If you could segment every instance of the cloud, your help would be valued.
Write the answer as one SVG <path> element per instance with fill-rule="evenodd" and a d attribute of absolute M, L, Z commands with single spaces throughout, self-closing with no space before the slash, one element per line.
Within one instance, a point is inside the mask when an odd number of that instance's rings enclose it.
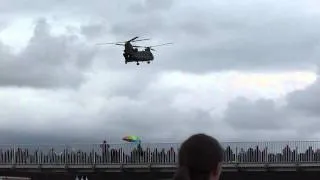
<path fill-rule="evenodd" d="M 129 1 L 125 3 L 114 1 L 103 2 L 98 0 L 89 3 L 71 0 L 67 1 L 49 1 L 43 4 L 34 0 L 23 8 L 32 12 L 38 12 L 42 15 L 45 8 L 48 12 L 46 16 L 54 16 L 61 20 L 81 21 L 81 31 L 90 41 L 120 41 L 137 36 L 151 37 L 153 41 L 141 43 L 145 45 L 150 44 L 152 45 L 165 42 L 174 42 L 174 46 L 166 47 L 159 47 L 155 55 L 156 66 L 153 70 L 180 70 L 190 72 L 207 72 L 233 69 L 269 71 L 292 70 L 303 69 L 308 70 L 315 67 L 319 62 L 320 53 L 319 48 L 320 26 L 319 22 L 315 20 L 320 14 L 309 13 L 310 5 L 315 2 L 311 0 L 306 3 L 287 1 L 280 3 L 270 0 L 262 1 L 258 3 L 248 0 L 241 2 L 229 1 L 224 3 L 215 1 L 211 2 L 202 1 L 198 3 L 168 0 L 159 3 L 153 0 Z M 7 6 L 18 9 L 23 7 L 15 1 L 9 1 Z M 120 51 L 117 59 L 122 58 Z M 83 14 L 90 14 L 88 17 Z M 66 9 L 70 5 L 70 9 Z"/>
<path fill-rule="evenodd" d="M 81 33 L 86 36 L 86 37 L 91 39 L 94 38 L 98 38 L 102 36 L 104 32 L 105 33 L 106 33 L 106 29 L 105 26 L 104 26 L 100 24 L 91 24 L 89 25 L 82 25 L 81 28 Z"/>
<path fill-rule="evenodd" d="M 88 67 L 90 66 L 95 54 L 95 50 L 80 41 L 79 37 L 75 35 L 68 35 L 54 36 L 50 34 L 50 26 L 45 19 L 40 19 L 37 23 L 34 30 L 34 35 L 30 40 L 26 48 L 17 54 L 10 53 L 9 48 L 4 45 L 0 46 L 1 65 L 0 69 L 0 85 L 5 86 L 29 86 L 41 88 L 68 87 L 76 87 L 84 81 L 83 74 Z"/>
<path fill-rule="evenodd" d="M 17 53 L 13 52 L 14 44 L 0 43 L 0 127 L 2 134 L 0 142 L 5 143 L 38 142 L 57 143 L 80 142 L 96 142 L 105 139 L 119 142 L 122 136 L 131 134 L 141 136 L 144 141 L 178 141 L 195 132 L 204 132 L 218 137 L 223 140 L 242 140 L 306 138 L 314 138 L 319 136 L 318 129 L 317 95 L 319 83 L 311 72 L 303 72 L 319 65 L 319 40 L 320 24 L 316 20 L 319 15 L 316 6 L 309 12 L 310 3 L 295 2 L 286 0 L 281 3 L 272 0 L 256 2 L 251 0 L 239 1 L 202 1 L 198 2 L 177 0 L 155 1 L 148 0 L 122 2 L 94 0 L 90 2 L 70 0 L 58 1 L 33 1 L 23 2 L 12 0 L 0 7 L 0 14 L 12 20 L 23 16 L 32 19 L 45 18 L 37 21 L 31 38 L 23 49 Z M 172 46 L 157 48 L 154 62 L 140 66 L 133 64 L 124 65 L 122 51 L 116 47 L 96 47 L 95 43 L 130 39 L 135 36 L 148 37 L 153 41 L 138 43 L 144 45 L 173 42 Z M 15 36 L 7 39 L 17 42 Z M 303 89 L 309 83 L 313 84 Z"/>
<path fill-rule="evenodd" d="M 6 130 L 6 134 L 12 138 L 7 139 L 1 138 L 1 141 L 9 143 L 8 140 L 18 142 L 17 133 L 23 135 L 27 142 L 42 140 L 36 136 L 42 136 L 46 137 L 48 143 L 57 142 L 84 139 L 80 142 L 89 141 L 93 141 L 107 137 L 108 140 L 119 141 L 122 136 L 133 134 L 142 136 L 145 141 L 151 141 L 155 139 L 176 139 L 190 132 L 195 132 L 195 128 L 191 128 L 190 124 L 197 125 L 198 121 L 197 117 L 199 112 L 192 111 L 188 112 L 180 112 L 169 106 L 170 101 L 159 98 L 139 100 L 133 100 L 126 97 L 106 97 L 102 95 L 97 96 L 78 92 L 74 92 L 30 90 L 18 90 L 10 89 L 1 91 L 1 102 L 10 102 L 6 104 L 1 104 L 1 109 L 0 114 L 2 118 L 1 123 L 1 130 Z M 204 122 L 210 122 L 210 116 L 202 116 Z M 13 102 L 17 97 L 19 93 L 19 102 Z M 177 136 L 176 132 L 183 132 Z"/>
<path fill-rule="evenodd" d="M 154 70 L 174 70 L 178 69 L 183 71 L 196 73 L 234 69 L 249 71 L 253 69 L 261 71 L 274 71 L 303 69 L 308 70 L 315 67 L 319 62 L 320 53 L 319 49 L 320 25 L 314 18 L 320 15 L 308 14 L 307 7 L 298 2 L 286 1 L 283 5 L 272 1 L 264 1 L 257 3 L 251 1 L 247 1 L 239 3 L 235 2 L 222 3 L 214 2 L 203 2 L 195 4 L 190 2 L 182 5 L 181 1 L 171 1 L 160 11 L 155 11 L 149 9 L 150 13 L 146 14 L 144 9 L 145 5 L 141 3 L 132 4 L 131 11 L 127 12 L 127 18 L 122 18 L 123 14 L 115 21 L 110 20 L 107 26 L 105 22 L 100 26 L 107 27 L 109 33 L 113 35 L 120 41 L 136 36 L 151 37 L 153 41 L 138 43 L 145 45 L 152 45 L 165 42 L 174 42 L 174 45 L 166 47 L 158 47 L 155 53 L 155 60 L 157 64 Z M 97 24 L 93 23 L 92 28 L 97 27 Z M 243 5 L 250 3 L 250 6 Z M 96 34 L 100 34 L 99 29 Z"/>
<path fill-rule="evenodd" d="M 309 138 L 308 131 L 296 131 L 303 126 L 284 126 L 292 119 L 286 119 L 288 114 L 280 108 L 275 106 L 272 100 L 259 100 L 254 103 L 250 102 L 260 98 L 266 89 L 258 89 L 253 85 L 245 87 L 243 91 L 239 89 L 227 92 L 218 90 L 233 84 L 239 84 L 245 80 L 241 78 L 237 79 L 237 74 L 228 74 L 222 75 L 218 74 L 203 76 L 192 74 L 186 74 L 163 72 L 152 77 L 153 79 L 145 82 L 141 80 L 139 84 L 132 83 L 144 77 L 137 76 L 127 76 L 129 72 L 108 69 L 104 71 L 98 71 L 86 76 L 87 81 L 76 89 L 42 89 L 6 87 L 0 89 L 0 102 L 6 102 L 0 104 L 0 130 L 6 133 L 6 138 L 0 138 L 0 142 L 6 143 L 13 142 L 19 143 L 23 141 L 27 143 L 37 142 L 56 143 L 78 143 L 97 142 L 105 138 L 113 142 L 119 142 L 123 135 L 139 135 L 146 142 L 165 142 L 169 141 L 176 142 L 193 133 L 204 132 L 214 135 L 223 140 L 246 140 L 262 138 L 270 138 L 277 139 L 283 137 L 289 137 L 295 133 Z M 227 106 L 226 102 L 232 101 L 233 98 L 241 95 L 251 100 L 239 99 L 231 104 L 226 111 L 225 115 L 221 114 L 226 109 L 219 109 Z M 129 92 L 136 89 L 136 93 Z"/>
<path fill-rule="evenodd" d="M 319 115 L 318 111 L 319 101 L 317 94 L 319 87 L 319 78 L 315 82 L 303 89 L 293 91 L 287 94 L 284 104 L 279 104 L 279 101 L 266 100 L 262 99 L 251 101 L 246 98 L 238 98 L 230 102 L 223 119 L 225 121 L 239 132 L 240 137 L 247 137 L 251 135 L 253 139 L 261 137 L 269 139 L 280 139 L 284 140 L 286 138 L 290 139 L 294 138 L 301 139 L 313 139 L 319 137 L 319 131 L 317 127 L 319 126 Z"/>
<path fill-rule="evenodd" d="M 301 113 L 305 113 L 306 116 L 316 116 L 320 115 L 319 112 L 319 102 L 318 95 L 317 95 L 320 91 L 320 83 L 318 78 L 317 81 L 313 84 L 309 86 L 305 89 L 296 91 L 288 95 L 288 101 L 289 107 L 295 110 L 296 111 L 300 111 Z"/>
<path fill-rule="evenodd" d="M 140 14 L 149 13 L 154 13 L 154 12 L 158 13 L 162 11 L 166 11 L 170 9 L 173 5 L 174 4 L 174 0 L 164 0 L 160 2 L 155 0 L 146 0 L 142 1 L 134 3 L 131 4 L 128 9 L 131 12 L 136 13 L 142 15 Z"/>
<path fill-rule="evenodd" d="M 238 98 L 231 103 L 228 107 L 224 120 L 228 122 L 232 127 L 235 127 L 240 130 L 273 130 L 280 129 L 286 126 L 288 122 L 286 120 L 286 115 L 283 111 L 279 111 L 272 100 L 266 100 L 260 99 L 254 102 L 253 103 L 244 98 Z"/>

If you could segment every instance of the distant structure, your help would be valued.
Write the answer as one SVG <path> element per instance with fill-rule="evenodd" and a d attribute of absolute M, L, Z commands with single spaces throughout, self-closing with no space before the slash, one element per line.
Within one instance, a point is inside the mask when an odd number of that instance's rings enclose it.
<path fill-rule="evenodd" d="M 0 180 L 9 179 L 13 180 L 60 179 L 88 180 L 99 179 L 115 179 L 148 180 L 152 176 L 171 178 L 176 170 L 178 161 L 179 143 L 140 143 L 142 144 L 131 143 L 115 144 L 104 142 L 103 143 L 89 144 L 47 145 L 0 145 L 0 167 L 1 175 L 6 177 L 0 177 Z M 320 141 L 292 141 L 274 142 L 222 142 L 221 145 L 224 150 L 224 161 L 222 165 L 223 172 L 299 172 L 314 172 L 320 170 Z M 252 179 L 259 179 L 259 175 Z M 247 179 L 247 177 L 239 178 L 240 179 Z M 311 180 L 315 178 L 305 178 Z"/>
<path fill-rule="evenodd" d="M 81 176 L 81 177 L 80 179 L 77 175 L 75 179 L 76 180 L 88 180 L 87 176 Z"/>
<path fill-rule="evenodd" d="M 4 176 L 0 176 L 0 180 L 31 180 L 31 178 L 25 177 L 16 177 Z"/>

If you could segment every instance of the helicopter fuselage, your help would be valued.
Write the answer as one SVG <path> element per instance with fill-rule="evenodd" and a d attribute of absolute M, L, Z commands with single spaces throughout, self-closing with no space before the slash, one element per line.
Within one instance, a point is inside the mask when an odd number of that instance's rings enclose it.
<path fill-rule="evenodd" d="M 154 59 L 154 57 L 151 51 L 146 50 L 144 51 L 133 50 L 127 51 L 125 50 L 123 54 L 125 58 L 125 63 L 127 64 L 129 62 L 136 62 L 138 66 L 139 64 L 139 62 L 147 62 L 149 65 L 150 61 L 153 61 Z"/>

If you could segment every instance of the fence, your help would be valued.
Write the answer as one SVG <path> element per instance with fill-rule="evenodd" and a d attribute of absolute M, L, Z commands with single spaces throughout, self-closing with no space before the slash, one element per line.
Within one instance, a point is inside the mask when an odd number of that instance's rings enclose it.
<path fill-rule="evenodd" d="M 0 165 L 13 164 L 22 164 L 26 165 L 37 164 L 42 164 L 63 165 L 68 164 L 73 165 L 106 164 L 176 164 L 177 160 L 179 144 L 171 143 L 166 143 L 154 144 L 150 143 L 139 146 L 135 144 L 95 144 L 91 145 L 85 144 L 63 145 L 6 145 L 0 146 Z M 294 163 L 301 162 L 320 162 L 320 141 L 292 141 L 288 142 L 260 142 L 242 143 L 238 142 L 232 143 L 221 143 L 224 150 L 224 163 Z"/>

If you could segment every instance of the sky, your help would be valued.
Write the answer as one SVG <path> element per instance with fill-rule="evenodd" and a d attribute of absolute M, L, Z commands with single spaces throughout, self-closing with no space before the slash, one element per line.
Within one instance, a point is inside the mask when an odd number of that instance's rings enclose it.
<path fill-rule="evenodd" d="M 95 143 L 105 139 L 111 142 L 121 142 L 122 137 L 128 135 L 138 135 L 145 142 L 179 142 L 194 133 L 205 133 L 213 136 L 222 141 L 235 141 L 316 140 L 320 138 L 320 102 L 320 81 L 317 74 L 320 61 L 320 5 L 317 0 L 294 1 L 290 0 L 241 0 L 201 0 L 197 1 L 185 0 L 94 0 L 90 1 L 78 0 L 2 0 L 0 6 L 0 143 Z M 138 66 L 134 63 L 125 64 L 122 54 L 122 47 L 109 45 L 97 47 L 96 43 L 124 41 L 136 36 L 152 39 L 137 43 L 137 45 L 155 45 L 161 43 L 173 42 L 170 46 L 157 47 L 154 53 L 155 59 L 150 64 L 142 63 Z"/>

